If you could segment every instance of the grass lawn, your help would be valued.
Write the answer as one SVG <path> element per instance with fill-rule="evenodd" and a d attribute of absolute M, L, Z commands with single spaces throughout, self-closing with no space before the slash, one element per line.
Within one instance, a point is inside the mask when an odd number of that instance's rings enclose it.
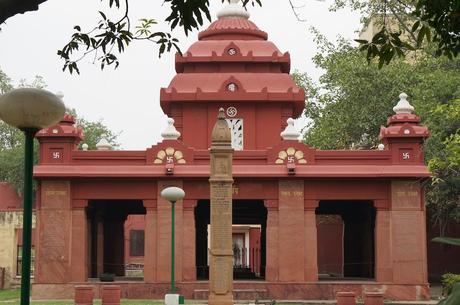
<path fill-rule="evenodd" d="M 12 289 L 10 290 L 0 290 L 0 305 L 20 305 L 20 289 Z M 163 305 L 165 301 L 161 300 L 131 300 L 123 299 L 121 302 L 122 305 Z M 74 304 L 73 300 L 60 300 L 58 301 L 31 301 L 31 304 L 36 305 L 72 305 Z M 98 299 L 94 301 L 94 305 L 100 305 L 102 300 Z M 197 302 L 192 300 L 186 301 L 186 304 L 197 304 Z"/>
<path fill-rule="evenodd" d="M 11 290 L 0 290 L 0 305 L 20 305 L 20 289 L 13 289 Z M 121 299 L 121 305 L 163 305 L 165 301 L 161 300 L 133 300 Z M 72 305 L 74 304 L 73 300 L 60 300 L 56 301 L 31 301 L 31 305 Z M 186 298 L 185 303 L 191 305 L 196 304 L 194 305 L 202 304 L 201 302 L 194 300 L 187 300 Z M 95 299 L 93 305 L 101 305 L 101 299 Z M 277 305 L 284 305 L 281 303 L 277 303 Z"/>
<path fill-rule="evenodd" d="M 5 301 L 9 300 L 18 299 L 20 298 L 20 290 L 18 289 L 11 289 L 9 290 L 0 290 L 0 301 Z"/>

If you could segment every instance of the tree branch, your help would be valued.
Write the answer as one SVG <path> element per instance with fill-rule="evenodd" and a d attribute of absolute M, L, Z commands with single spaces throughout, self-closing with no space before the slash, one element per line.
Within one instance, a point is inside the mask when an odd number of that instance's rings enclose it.
<path fill-rule="evenodd" d="M 18 14 L 22 14 L 30 11 L 34 11 L 38 10 L 38 5 L 48 0 L 0 0 L 0 24 L 5 22 L 9 18 Z"/>

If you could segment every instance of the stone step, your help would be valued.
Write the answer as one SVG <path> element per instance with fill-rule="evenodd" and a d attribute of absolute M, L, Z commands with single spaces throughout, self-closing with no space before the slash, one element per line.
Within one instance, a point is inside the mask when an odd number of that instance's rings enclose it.
<path fill-rule="evenodd" d="M 234 289 L 233 291 L 233 295 L 235 300 L 266 300 L 268 297 L 268 293 L 266 289 Z M 209 296 L 209 290 L 207 289 L 196 289 L 198 290 L 194 290 L 194 299 L 197 300 L 207 300 Z"/>

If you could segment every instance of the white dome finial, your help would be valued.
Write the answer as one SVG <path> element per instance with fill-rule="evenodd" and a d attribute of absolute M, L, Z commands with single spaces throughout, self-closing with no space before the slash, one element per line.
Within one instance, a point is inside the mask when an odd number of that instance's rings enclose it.
<path fill-rule="evenodd" d="M 112 150 L 113 147 L 112 146 L 107 139 L 107 137 L 104 133 L 101 138 L 99 142 L 96 145 L 97 150 Z"/>
<path fill-rule="evenodd" d="M 297 141 L 300 135 L 301 135 L 296 129 L 294 126 L 294 119 L 290 118 L 287 121 L 287 125 L 284 131 L 280 134 L 284 141 L 285 140 L 293 140 Z"/>
<path fill-rule="evenodd" d="M 400 99 L 396 106 L 393 109 L 393 111 L 397 114 L 411 114 L 414 112 L 414 108 L 407 100 L 408 95 L 405 93 L 401 93 L 399 96 Z"/>
<path fill-rule="evenodd" d="M 250 16 L 249 12 L 247 12 L 245 8 L 239 4 L 240 0 L 230 0 L 228 5 L 219 11 L 217 14 L 218 19 L 225 17 L 244 18 L 248 20 Z"/>
<path fill-rule="evenodd" d="M 161 137 L 162 136 L 164 140 L 176 140 L 180 137 L 181 133 L 177 131 L 174 125 L 174 119 L 170 118 L 167 119 L 168 124 L 167 128 L 161 133 Z"/>

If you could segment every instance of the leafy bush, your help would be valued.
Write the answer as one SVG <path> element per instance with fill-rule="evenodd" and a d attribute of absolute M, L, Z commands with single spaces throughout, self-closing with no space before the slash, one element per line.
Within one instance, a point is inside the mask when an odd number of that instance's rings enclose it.
<path fill-rule="evenodd" d="M 460 274 L 447 273 L 442 276 L 442 290 L 444 295 L 448 295 L 451 294 L 452 290 L 453 287 L 456 282 L 460 283 Z"/>

